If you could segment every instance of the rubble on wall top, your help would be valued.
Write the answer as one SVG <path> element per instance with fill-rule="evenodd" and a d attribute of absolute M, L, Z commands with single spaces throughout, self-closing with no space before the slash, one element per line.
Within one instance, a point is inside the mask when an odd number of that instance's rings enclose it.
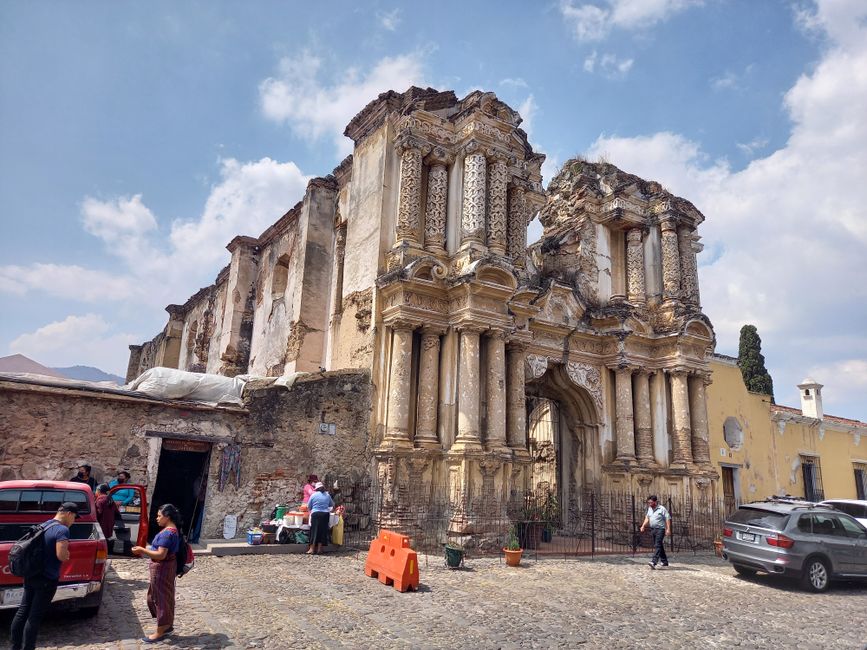
<path fill-rule="evenodd" d="M 590 162 L 577 157 L 567 161 L 551 181 L 547 189 L 548 202 L 541 212 L 540 218 L 544 227 L 556 230 L 560 224 L 582 218 L 587 215 L 619 209 L 635 214 L 647 220 L 664 214 L 670 215 L 694 228 L 704 221 L 704 216 L 690 201 L 672 194 L 656 181 L 650 181 L 626 172 L 607 162 Z"/>

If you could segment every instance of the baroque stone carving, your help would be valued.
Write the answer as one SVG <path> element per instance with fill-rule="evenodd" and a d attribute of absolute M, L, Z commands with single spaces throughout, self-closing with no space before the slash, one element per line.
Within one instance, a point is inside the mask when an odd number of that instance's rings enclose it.
<path fill-rule="evenodd" d="M 526 246 L 527 215 L 528 211 L 525 194 L 525 189 L 518 185 L 512 187 L 509 193 L 509 205 L 508 228 L 508 253 L 517 265 L 523 265 Z"/>
<path fill-rule="evenodd" d="M 448 177 L 446 166 L 441 163 L 436 163 L 431 166 L 429 173 L 427 202 L 425 218 L 425 238 L 424 245 L 426 249 L 432 252 L 442 252 L 444 248 L 447 207 Z"/>
<path fill-rule="evenodd" d="M 462 240 L 476 241 L 481 243 L 484 241 L 485 221 L 486 187 L 487 164 L 485 155 L 477 147 L 468 149 L 473 152 L 466 155 L 464 161 L 464 177 L 462 219 Z"/>
<path fill-rule="evenodd" d="M 548 361 L 547 357 L 540 356 L 531 354 L 526 356 L 527 374 L 529 379 L 538 379 L 547 371 Z"/>
<path fill-rule="evenodd" d="M 679 252 L 681 268 L 681 291 L 684 301 L 694 305 L 698 304 L 698 284 L 696 254 L 694 246 L 694 234 L 687 228 L 681 228 L 679 234 Z"/>
<path fill-rule="evenodd" d="M 397 241 L 405 240 L 416 242 L 418 237 L 420 216 L 422 153 L 418 148 L 403 148 L 401 157 L 400 170 L 400 189 L 398 201 L 398 212 Z"/>
<path fill-rule="evenodd" d="M 566 372 L 572 382 L 588 391 L 592 398 L 597 409 L 597 412 L 601 420 L 604 414 L 603 403 L 603 397 L 601 375 L 599 368 L 586 363 L 570 361 L 566 363 Z"/>
<path fill-rule="evenodd" d="M 492 253 L 506 254 L 507 223 L 506 213 L 507 171 L 505 158 L 501 156 L 496 156 L 490 167 L 488 211 L 488 245 Z"/>
<path fill-rule="evenodd" d="M 627 236 L 627 292 L 630 301 L 637 302 L 645 302 L 645 284 L 644 251 L 642 241 L 642 233 L 641 229 L 635 228 L 628 231 Z"/>
<path fill-rule="evenodd" d="M 679 247 L 677 234 L 673 221 L 667 220 L 661 223 L 662 255 L 664 297 L 670 299 L 680 297 L 680 286 L 681 280 Z"/>

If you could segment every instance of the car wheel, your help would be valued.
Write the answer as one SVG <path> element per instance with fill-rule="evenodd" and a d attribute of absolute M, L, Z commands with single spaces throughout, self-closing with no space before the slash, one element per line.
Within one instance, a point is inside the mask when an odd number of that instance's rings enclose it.
<path fill-rule="evenodd" d="M 736 573 L 743 576 L 754 576 L 758 572 L 754 569 L 738 564 L 734 564 L 733 567 Z"/>
<path fill-rule="evenodd" d="M 801 582 L 806 589 L 816 592 L 824 592 L 830 587 L 830 570 L 826 561 L 819 558 L 809 558 L 804 567 Z"/>

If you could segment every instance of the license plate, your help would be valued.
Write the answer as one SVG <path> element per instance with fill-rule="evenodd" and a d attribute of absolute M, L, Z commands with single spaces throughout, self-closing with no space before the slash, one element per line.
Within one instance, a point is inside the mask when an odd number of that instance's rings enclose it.
<path fill-rule="evenodd" d="M 752 533 L 740 533 L 740 539 L 743 541 L 751 542 L 755 542 L 756 538 L 756 535 Z"/>
<path fill-rule="evenodd" d="M 3 600 L 2 602 L 4 606 L 19 606 L 23 599 L 24 589 L 9 589 L 3 591 Z"/>

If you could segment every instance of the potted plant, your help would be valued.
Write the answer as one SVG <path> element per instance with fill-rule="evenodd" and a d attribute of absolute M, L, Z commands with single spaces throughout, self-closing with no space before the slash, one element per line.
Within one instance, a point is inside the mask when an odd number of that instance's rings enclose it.
<path fill-rule="evenodd" d="M 465 549 L 459 543 L 453 542 L 449 542 L 444 545 L 445 551 L 445 557 L 447 566 L 452 569 L 459 568 L 463 563 L 465 555 Z"/>
<path fill-rule="evenodd" d="M 715 554 L 718 557 L 722 558 L 723 548 L 723 542 L 721 534 L 717 534 L 713 542 Z"/>
<path fill-rule="evenodd" d="M 505 554 L 506 562 L 507 566 L 518 566 L 521 559 L 523 550 L 520 544 L 514 527 L 512 527 L 503 550 Z"/>
<path fill-rule="evenodd" d="M 546 496 L 542 508 L 542 518 L 545 524 L 542 533 L 542 541 L 548 543 L 552 541 L 557 522 L 559 521 L 559 506 L 556 495 L 549 491 Z"/>

